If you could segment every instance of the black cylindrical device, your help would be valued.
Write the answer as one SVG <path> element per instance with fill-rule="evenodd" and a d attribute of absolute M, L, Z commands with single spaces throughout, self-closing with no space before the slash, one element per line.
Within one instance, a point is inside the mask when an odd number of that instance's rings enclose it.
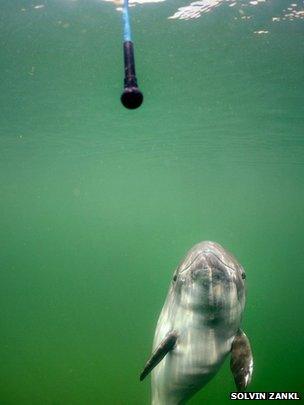
<path fill-rule="evenodd" d="M 121 96 L 121 101 L 124 106 L 129 109 L 136 109 L 142 104 L 143 100 L 143 95 L 139 89 L 137 83 L 135 68 L 134 53 L 134 47 L 132 41 L 124 41 L 123 45 L 124 61 L 125 76 L 124 81 L 124 90 Z"/>

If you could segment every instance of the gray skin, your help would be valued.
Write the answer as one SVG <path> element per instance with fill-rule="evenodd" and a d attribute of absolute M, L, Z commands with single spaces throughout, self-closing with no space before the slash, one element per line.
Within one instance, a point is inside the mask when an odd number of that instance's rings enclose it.
<path fill-rule="evenodd" d="M 245 273 L 242 267 L 230 253 L 217 243 L 206 241 L 193 246 L 174 273 L 166 300 L 158 320 L 153 343 L 153 352 L 141 375 L 141 381 L 152 369 L 152 405 L 170 405 L 183 404 L 207 383 L 217 372 L 227 356 L 231 351 L 231 368 L 238 391 L 244 391 L 251 379 L 253 364 L 252 355 L 249 342 L 246 336 L 240 329 L 241 319 L 245 303 Z"/>

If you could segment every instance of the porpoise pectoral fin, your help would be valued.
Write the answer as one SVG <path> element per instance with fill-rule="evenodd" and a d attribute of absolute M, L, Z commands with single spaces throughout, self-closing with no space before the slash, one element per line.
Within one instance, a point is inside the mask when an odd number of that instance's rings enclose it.
<path fill-rule="evenodd" d="M 251 380 L 253 369 L 253 358 L 249 340 L 243 331 L 239 329 L 233 341 L 231 349 L 231 354 L 230 367 L 233 374 L 236 386 L 239 392 L 244 391 L 250 382 Z"/>
<path fill-rule="evenodd" d="M 140 375 L 140 381 L 142 381 L 152 370 L 166 355 L 169 352 L 174 348 L 178 335 L 174 332 L 169 332 L 152 354 L 150 358 L 147 362 L 141 374 Z"/>

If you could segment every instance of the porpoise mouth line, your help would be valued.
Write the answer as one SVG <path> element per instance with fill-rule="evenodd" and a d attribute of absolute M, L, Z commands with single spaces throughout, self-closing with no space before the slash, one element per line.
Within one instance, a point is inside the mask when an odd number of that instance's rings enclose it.
<path fill-rule="evenodd" d="M 205 252 L 199 252 L 201 253 L 197 254 L 187 267 L 184 268 L 180 273 L 180 274 L 187 270 L 199 256 L 200 256 Z"/>
<path fill-rule="evenodd" d="M 221 260 L 221 258 L 220 258 L 214 253 L 210 251 L 210 253 L 214 255 L 223 265 L 234 271 L 235 269 L 229 266 L 228 264 Z"/>
<path fill-rule="evenodd" d="M 216 257 L 223 265 L 234 271 L 235 269 L 231 267 L 222 260 L 221 259 L 220 257 L 210 250 L 205 250 L 207 251 L 201 252 L 197 255 L 194 258 L 187 267 L 186 267 L 179 273 L 181 274 L 189 268 L 194 262 L 198 257 L 206 253 L 209 253 Z"/>

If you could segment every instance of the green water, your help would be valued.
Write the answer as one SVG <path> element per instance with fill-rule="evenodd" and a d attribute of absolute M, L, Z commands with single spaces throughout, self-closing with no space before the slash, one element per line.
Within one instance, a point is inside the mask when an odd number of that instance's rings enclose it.
<path fill-rule="evenodd" d="M 195 20 L 167 19 L 188 1 L 172 1 L 156 4 L 137 5 L 131 11 L 139 83 L 146 99 L 138 111 L 126 111 L 119 102 L 122 85 L 121 16 L 113 4 L 94 1 L 54 1 L 2 0 L 0 18 L 1 101 L 0 118 L 0 208 L 1 265 L 0 404 L 53 404 L 150 404 L 150 381 L 138 382 L 138 376 L 150 352 L 155 325 L 166 295 L 173 270 L 188 249 L 200 240 L 215 240 L 233 252 L 246 269 L 248 294 L 243 327 L 251 340 L 255 361 L 255 369 L 250 391 L 300 391 L 303 387 L 303 327 L 304 116 L 304 21 L 300 19 L 271 20 L 290 5 L 290 1 L 270 0 L 244 11 L 251 19 L 240 19 L 241 1 L 234 7 L 222 5 Z M 227 361 L 215 378 L 188 403 L 229 404 L 228 393 L 235 389 Z M 253 33 L 265 29 L 265 34 Z"/>

